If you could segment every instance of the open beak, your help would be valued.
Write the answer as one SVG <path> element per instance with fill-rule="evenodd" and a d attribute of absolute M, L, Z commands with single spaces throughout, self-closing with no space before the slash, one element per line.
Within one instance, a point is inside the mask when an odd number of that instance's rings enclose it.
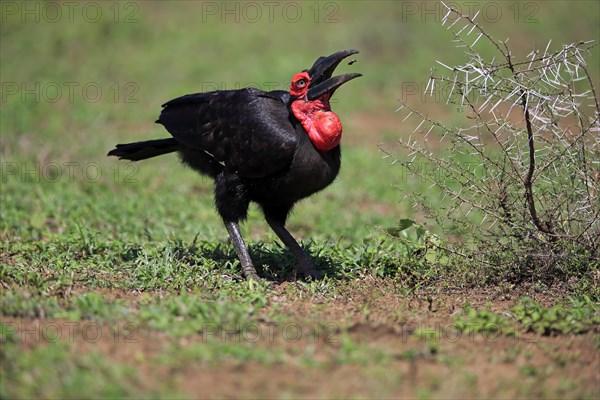
<path fill-rule="evenodd" d="M 317 59 L 311 68 L 307 71 L 311 78 L 311 81 L 307 96 L 308 100 L 311 101 L 319 98 L 325 94 L 333 95 L 336 89 L 347 82 L 362 75 L 358 73 L 353 73 L 332 77 L 333 73 L 342 60 L 350 56 L 359 52 L 355 50 L 344 50 L 325 57 L 321 57 Z"/>

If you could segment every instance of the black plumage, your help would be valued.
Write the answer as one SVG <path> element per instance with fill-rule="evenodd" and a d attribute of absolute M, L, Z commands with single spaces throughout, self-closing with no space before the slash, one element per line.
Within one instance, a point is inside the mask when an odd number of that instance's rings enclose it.
<path fill-rule="evenodd" d="M 215 205 L 225 224 L 236 250 L 246 277 L 258 279 L 256 272 L 240 233 L 238 223 L 245 219 L 250 201 L 260 204 L 267 221 L 276 234 L 294 254 L 298 261 L 297 272 L 306 277 L 316 277 L 320 275 L 309 257 L 301 248 L 284 226 L 288 214 L 297 201 L 323 189 L 333 182 L 340 169 L 340 145 L 328 151 L 318 150 L 312 143 L 303 126 L 291 111 L 291 103 L 299 99 L 284 90 L 267 92 L 252 88 L 236 90 L 220 91 L 186 95 L 165 103 L 157 123 L 162 124 L 172 136 L 172 138 L 117 145 L 108 155 L 135 161 L 177 151 L 183 162 L 195 170 L 214 179 Z M 325 94 L 327 98 L 342 84 L 360 75 L 348 74 L 331 78 L 332 73 L 341 60 L 357 52 L 352 49 L 319 58 L 308 72 L 312 79 L 306 99 L 318 98 Z"/>

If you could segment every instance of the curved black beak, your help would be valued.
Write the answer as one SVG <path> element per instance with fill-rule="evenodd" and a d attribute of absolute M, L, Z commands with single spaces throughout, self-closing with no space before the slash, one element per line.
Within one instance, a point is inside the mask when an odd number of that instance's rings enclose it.
<path fill-rule="evenodd" d="M 307 93 L 308 100 L 314 100 L 326 93 L 332 95 L 337 88 L 343 84 L 353 79 L 363 75 L 356 73 L 346 74 L 332 78 L 333 73 L 342 60 L 354 54 L 360 53 L 356 50 L 350 49 L 334 53 L 326 57 L 321 57 L 317 59 L 311 68 L 307 71 L 311 78 L 308 94 Z"/>
<path fill-rule="evenodd" d="M 307 97 L 309 101 L 311 101 L 319 98 L 327 92 L 331 97 L 335 91 L 339 87 L 345 83 L 355 78 L 362 76 L 362 74 L 358 73 L 350 73 L 330 78 L 315 86 L 311 85 L 308 92 Z"/>

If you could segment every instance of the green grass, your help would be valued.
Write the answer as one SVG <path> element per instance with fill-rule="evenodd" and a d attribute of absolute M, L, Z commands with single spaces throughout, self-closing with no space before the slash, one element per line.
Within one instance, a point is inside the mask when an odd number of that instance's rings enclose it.
<path fill-rule="evenodd" d="M 398 2 L 335 2 L 337 23 L 324 23 L 328 3 L 315 3 L 321 12 L 315 24 L 312 3 L 300 3 L 304 15 L 296 24 L 285 21 L 279 13 L 272 24 L 265 17 L 255 23 L 204 17 L 201 2 L 166 2 L 119 3 L 121 16 L 115 23 L 109 3 L 102 3 L 103 19 L 92 24 L 76 13 L 74 21 L 38 22 L 9 13 L 3 2 L 0 30 L 2 101 L 0 112 L 1 199 L 0 204 L 0 398 L 192 397 L 194 379 L 217 370 L 232 388 L 249 374 L 259 383 L 243 394 L 258 397 L 369 397 L 497 396 L 594 397 L 598 394 L 588 380 L 537 390 L 576 364 L 573 348 L 552 350 L 554 372 L 545 370 L 540 359 L 514 347 L 504 351 L 501 359 L 520 364 L 522 379 L 515 389 L 510 379 L 487 392 L 481 373 L 467 369 L 474 352 L 492 364 L 496 358 L 433 339 L 421 340 L 439 317 L 450 326 L 475 326 L 474 333 L 485 337 L 492 323 L 503 341 L 524 330 L 546 344 L 549 336 L 584 341 L 581 348 L 589 349 L 588 336 L 597 339 L 597 275 L 591 275 L 575 290 L 547 300 L 561 290 L 533 282 L 526 284 L 503 314 L 483 307 L 465 308 L 471 294 L 485 289 L 504 293 L 517 289 L 501 280 L 509 266 L 473 271 L 468 264 L 441 265 L 450 255 L 432 251 L 431 241 L 442 240 L 436 227 L 423 225 L 423 215 L 404 199 L 400 189 L 415 190 L 437 205 L 441 196 L 425 182 L 413 181 L 379 151 L 379 144 L 391 150 L 397 137 L 408 135 L 414 128 L 394 112 L 409 83 L 424 84 L 436 59 L 451 63 L 456 55 L 447 32 L 424 13 L 411 14 Z M 331 187 L 297 205 L 287 225 L 328 277 L 319 282 L 294 282 L 292 255 L 279 243 L 255 206 L 242 229 L 260 273 L 273 282 L 270 286 L 243 281 L 236 255 L 213 205 L 211 182 L 182 166 L 174 155 L 134 164 L 116 161 L 104 155 L 117 143 L 168 135 L 154 122 L 163 102 L 180 95 L 216 86 L 229 89 L 253 83 L 264 89 L 273 83 L 284 89 L 293 73 L 310 66 L 315 58 L 347 47 L 361 50 L 354 65 L 341 64 L 340 71 L 365 74 L 338 92 L 333 108 L 344 122 L 342 173 Z M 508 3 L 502 3 L 503 18 L 489 27 L 496 37 L 510 37 L 521 55 L 553 38 L 554 45 L 598 37 L 598 4 L 593 2 L 540 2 L 536 24 L 515 23 Z M 456 307 L 464 311 L 453 317 L 445 307 L 436 315 L 424 297 L 463 292 Z M 75 326 L 75 341 L 54 340 L 51 329 L 36 342 L 22 330 Z M 205 397 L 243 397 L 222 387 L 210 391 L 216 379 L 203 388 Z M 258 327 L 262 334 L 273 328 L 274 340 L 248 341 L 247 330 Z M 87 323 L 106 334 L 97 343 L 82 339 Z M 93 102 L 80 91 L 88 83 L 101 87 L 102 97 Z M 426 109 L 454 122 L 460 117 L 432 103 Z M 288 327 L 301 327 L 303 334 L 297 343 L 283 336 Z M 55 83 L 64 89 L 58 101 L 50 101 L 48 91 Z M 291 376 L 303 376 L 321 391 L 312 392 Z M 124 23 L 124 13 L 133 10 L 138 22 Z M 599 58 L 592 56 L 590 70 L 600 70 Z M 75 82 L 72 102 L 64 84 Z M 525 295 L 545 303 L 516 299 Z M 420 94 L 408 99 L 422 103 Z M 25 95 L 21 85 L 35 92 Z M 427 371 L 417 377 L 413 369 Z"/>
<path fill-rule="evenodd" d="M 113 364 L 101 354 L 95 353 L 82 355 L 73 350 L 68 344 L 58 343 L 47 346 L 40 346 L 27 351 L 20 351 L 17 345 L 4 344 L 2 352 L 3 368 L 3 376 L 0 389 L 3 398 L 19 397 L 24 398 L 41 398 L 50 396 L 64 398 L 89 398 L 93 397 L 120 398 L 130 396 L 139 384 L 139 375 L 130 367 Z M 147 394 L 150 398 L 157 396 L 150 390 Z"/>
<path fill-rule="evenodd" d="M 588 298 L 572 298 L 566 302 L 548 307 L 544 307 L 527 297 L 523 297 L 509 312 L 501 313 L 496 313 L 488 309 L 477 310 L 468 306 L 464 308 L 463 312 L 456 317 L 455 328 L 470 333 L 497 333 L 507 335 L 514 335 L 531 332 L 541 335 L 561 335 L 578 334 L 597 331 L 600 321 L 600 311 L 597 304 L 593 302 Z"/>

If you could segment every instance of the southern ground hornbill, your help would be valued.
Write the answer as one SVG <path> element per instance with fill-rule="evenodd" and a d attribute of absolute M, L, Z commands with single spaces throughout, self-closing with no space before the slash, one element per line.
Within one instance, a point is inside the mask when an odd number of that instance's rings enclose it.
<path fill-rule="evenodd" d="M 213 178 L 215 182 L 214 194 L 216 207 L 223 220 L 240 261 L 245 278 L 259 280 L 237 223 L 245 219 L 250 201 L 258 203 L 263 211 L 267 222 L 280 239 L 293 252 L 298 262 L 295 272 L 309 278 L 316 278 L 320 275 L 310 258 L 302 249 L 285 227 L 285 221 L 294 204 L 301 199 L 321 190 L 333 182 L 340 169 L 340 142 L 342 131 L 341 121 L 330 109 L 329 98 L 340 85 L 362 75 L 354 73 L 332 77 L 334 70 L 343 59 L 358 52 L 354 50 L 345 50 L 317 60 L 311 68 L 293 76 L 289 92 L 279 90 L 266 92 L 253 88 L 218 91 L 185 95 L 165 103 L 157 123 L 162 124 L 173 137 L 118 145 L 108 155 L 134 161 L 145 159 L 172 152 L 178 152 L 183 162 L 195 170 Z"/>

